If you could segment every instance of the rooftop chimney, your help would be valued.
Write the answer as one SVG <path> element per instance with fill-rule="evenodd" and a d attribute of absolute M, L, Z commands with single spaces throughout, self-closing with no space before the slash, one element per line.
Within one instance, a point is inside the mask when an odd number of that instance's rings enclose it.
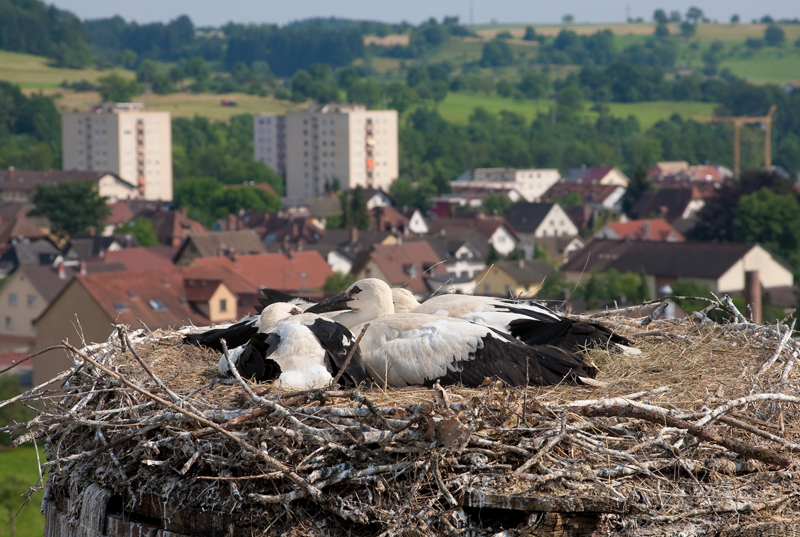
<path fill-rule="evenodd" d="M 650 222 L 646 219 L 643 225 L 643 239 L 646 240 L 650 240 L 650 233 L 651 229 Z"/>
<path fill-rule="evenodd" d="M 63 279 L 62 280 L 66 279 L 66 274 L 65 267 L 63 263 L 64 262 L 59 262 L 58 266 L 57 267 L 58 275 L 59 279 Z"/>
<path fill-rule="evenodd" d="M 351 227 L 350 230 L 350 242 L 355 244 L 358 240 L 358 229 L 355 227 Z"/>
<path fill-rule="evenodd" d="M 523 269 L 525 265 L 525 263 L 524 259 L 519 259 L 518 262 L 518 268 Z"/>
<path fill-rule="evenodd" d="M 82 276 L 87 274 L 87 266 L 85 261 L 81 261 L 79 267 L 80 267 L 79 272 Z M 61 273 L 59 271 L 59 277 L 61 277 Z"/>

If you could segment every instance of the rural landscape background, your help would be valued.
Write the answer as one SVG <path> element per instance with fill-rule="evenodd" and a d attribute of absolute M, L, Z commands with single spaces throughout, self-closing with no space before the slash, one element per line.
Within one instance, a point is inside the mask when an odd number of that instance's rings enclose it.
<path fill-rule="evenodd" d="M 117 17 L 81 19 L 72 13 L 35 0 L 0 0 L 0 169 L 57 170 L 62 166 L 61 113 L 85 110 L 96 102 L 143 102 L 147 109 L 172 113 L 174 206 L 208 227 L 238 210 L 278 210 L 285 186 L 281 177 L 254 158 L 253 114 L 300 110 L 314 103 L 349 101 L 399 111 L 400 174 L 390 190 L 398 205 L 429 211 L 432 196 L 450 193 L 450 182 L 468 169 L 499 167 L 569 169 L 584 166 L 616 166 L 631 178 L 630 205 L 647 189 L 646 172 L 661 160 L 733 167 L 734 130 L 730 124 L 709 121 L 713 116 L 762 116 L 776 104 L 772 135 L 772 165 L 793 184 L 800 169 L 800 18 L 774 19 L 767 12 L 752 21 L 731 12 L 725 20 L 708 20 L 701 5 L 680 11 L 659 8 L 647 17 L 609 23 L 575 23 L 582 13 L 564 13 L 561 24 L 537 24 L 536 20 L 474 25 L 456 17 L 427 19 L 424 13 L 408 24 L 314 16 L 279 26 L 262 20 L 197 27 L 189 16 L 145 24 Z M 0 535 L 10 534 L 9 518 L 21 507 L 19 492 L 36 481 L 35 448 L 0 449 Z M 764 130 L 757 126 L 741 130 L 741 170 L 761 170 L 764 166 Z M 44 522 L 39 510 L 41 491 L 16 516 L 16 536 L 41 535 Z M 276 194 L 227 203 L 219 194 L 224 184 L 269 183 Z M 796 270 L 800 269 L 799 228 L 789 240 L 775 240 L 768 245 Z M 19 391 L 14 378 L 0 375 L 0 401 Z M 731 230 L 711 227 L 701 239 L 727 239 Z M 3 424 L 26 411 L 0 409 Z M 735 240 L 764 242 L 764 236 L 738 236 Z M 794 199 L 792 187 L 779 194 Z"/>

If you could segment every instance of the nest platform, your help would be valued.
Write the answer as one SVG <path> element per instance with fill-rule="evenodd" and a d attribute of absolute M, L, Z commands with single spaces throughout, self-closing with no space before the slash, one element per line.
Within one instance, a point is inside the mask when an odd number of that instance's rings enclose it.
<path fill-rule="evenodd" d="M 38 407 L 37 418 L 5 429 L 22 435 L 15 442 L 36 441 L 47 445 L 44 511 L 47 518 L 46 536 L 174 536 L 329 535 L 422 537 L 435 535 L 570 536 L 717 535 L 721 536 L 790 535 L 800 533 L 800 446 L 799 381 L 795 362 L 800 352 L 787 324 L 760 325 L 749 322 L 725 299 L 709 306 L 728 312 L 730 322 L 715 324 L 702 312 L 682 320 L 633 319 L 628 309 L 601 313 L 594 318 L 633 340 L 641 355 L 629 355 L 598 348 L 588 351 L 606 385 L 601 388 L 566 386 L 511 388 L 493 380 L 477 390 L 451 386 L 428 389 L 326 389 L 302 392 L 280 392 L 272 385 L 218 377 L 216 352 L 182 344 L 182 336 L 196 328 L 159 332 L 117 328 L 106 343 L 81 347 L 62 345 L 76 366 L 61 375 L 56 386 L 37 387 L 17 398 Z"/>

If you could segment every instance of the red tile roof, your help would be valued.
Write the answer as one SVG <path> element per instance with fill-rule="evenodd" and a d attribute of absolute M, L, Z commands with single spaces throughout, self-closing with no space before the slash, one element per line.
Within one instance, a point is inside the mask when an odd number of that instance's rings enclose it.
<path fill-rule="evenodd" d="M 372 223 L 372 229 L 382 231 L 405 230 L 409 224 L 409 219 L 393 207 L 389 206 L 378 206 L 369 211 L 369 216 Z"/>
<path fill-rule="evenodd" d="M 103 225 L 116 225 L 128 222 L 135 218 L 135 214 L 131 209 L 127 201 L 118 201 L 107 206 L 112 211 L 103 221 Z"/>
<path fill-rule="evenodd" d="M 427 288 L 424 281 L 423 271 L 435 265 L 441 260 L 432 247 L 426 240 L 404 242 L 393 245 L 376 244 L 368 256 L 387 278 L 390 285 L 399 286 L 404 284 L 416 276 L 406 287 L 413 292 L 418 293 L 426 292 Z M 427 273 L 431 275 L 441 275 L 447 273 L 444 264 L 439 264 Z M 354 266 L 353 272 L 358 271 Z"/>
<path fill-rule="evenodd" d="M 613 170 L 613 167 L 600 166 L 596 166 L 589 169 L 585 175 L 581 178 L 580 183 L 587 185 L 598 183 L 611 171 Z"/>
<path fill-rule="evenodd" d="M 327 278 L 333 274 L 332 270 L 323 257 L 316 251 L 264 254 L 258 254 L 243 256 L 237 256 L 232 260 L 226 256 L 199 258 L 195 259 L 192 266 L 197 268 L 224 267 L 256 287 L 267 287 L 289 293 L 300 293 L 314 289 L 320 289 L 324 284 Z"/>
<path fill-rule="evenodd" d="M 132 248 L 124 248 L 114 251 L 108 251 L 104 252 L 103 257 L 93 257 L 86 261 L 101 261 L 107 263 L 120 263 L 124 265 L 128 271 L 135 271 L 169 269 L 174 266 L 171 260 L 166 258 L 147 248 L 139 247 Z"/>
<path fill-rule="evenodd" d="M 665 219 L 647 219 L 643 220 L 633 220 L 626 222 L 610 222 L 606 225 L 610 228 L 622 239 L 657 241 L 684 242 L 685 238 L 672 226 Z"/>

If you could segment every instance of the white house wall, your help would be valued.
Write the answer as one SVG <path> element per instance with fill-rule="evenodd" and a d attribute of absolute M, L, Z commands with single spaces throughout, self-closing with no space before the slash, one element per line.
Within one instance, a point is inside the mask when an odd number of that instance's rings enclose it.
<path fill-rule="evenodd" d="M 535 232 L 534 237 L 541 237 L 566 236 L 575 236 L 579 234 L 579 230 L 571 220 L 564 210 L 555 203 Z"/>
<path fill-rule="evenodd" d="M 505 256 L 509 254 L 516 246 L 516 241 L 512 235 L 502 226 L 499 226 L 490 238 L 489 241 L 500 255 Z"/>
<path fill-rule="evenodd" d="M 744 288 L 746 271 L 758 270 L 762 287 L 767 288 L 793 285 L 793 276 L 791 271 L 775 260 L 772 255 L 757 244 L 739 261 L 730 268 L 717 282 L 718 292 L 741 292 Z"/>

